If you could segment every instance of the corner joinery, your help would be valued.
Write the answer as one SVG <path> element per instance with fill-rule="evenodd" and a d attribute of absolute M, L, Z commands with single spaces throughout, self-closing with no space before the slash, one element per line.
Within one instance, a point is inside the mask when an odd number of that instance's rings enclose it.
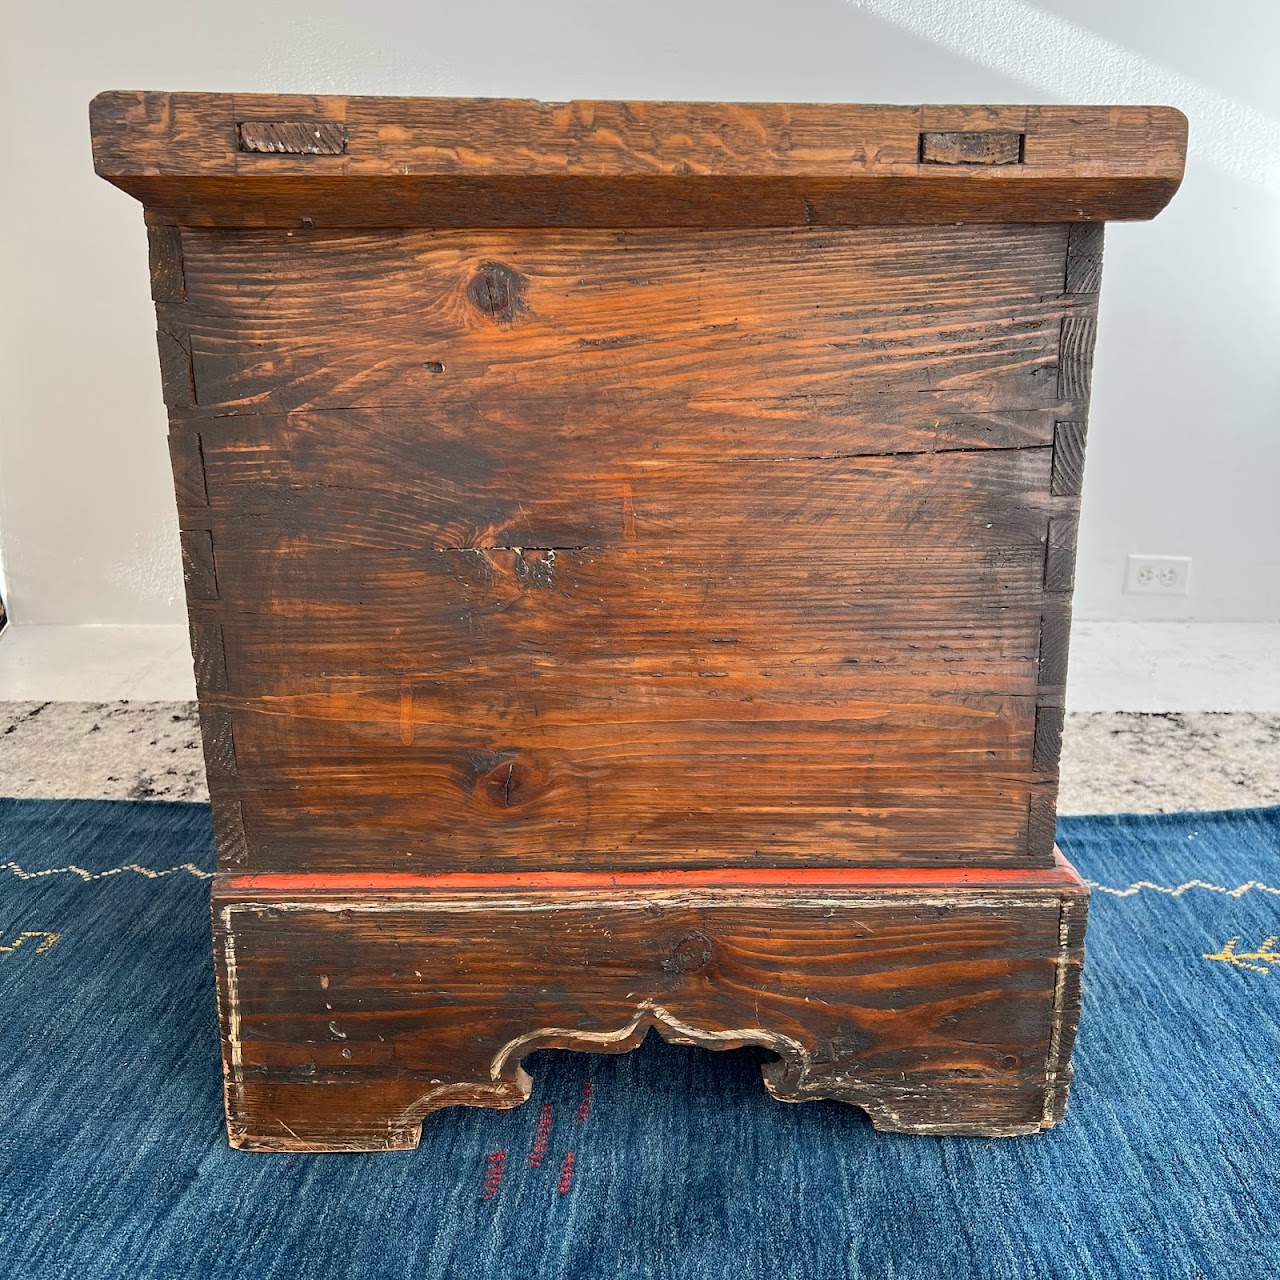
<path fill-rule="evenodd" d="M 1045 858 L 1053 856 L 1059 767 L 1065 712 L 1064 696 L 1068 659 L 1071 595 L 1074 583 L 1079 511 L 1101 272 L 1104 226 L 1080 223 L 1069 227 L 1063 277 L 1064 313 L 1060 328 L 1057 376 L 1057 396 L 1060 416 L 1054 425 L 1048 519 L 1045 536 L 1043 599 L 1038 657 L 1035 724 L 1028 820 L 1028 854 Z"/>
<path fill-rule="evenodd" d="M 221 599 L 201 433 L 193 412 L 195 403 L 189 336 L 184 320 L 186 290 L 181 229 L 175 225 L 150 222 L 148 229 L 152 297 L 156 305 L 162 386 L 170 423 L 169 446 L 180 525 L 181 550 L 204 755 L 211 796 L 218 861 L 222 868 L 244 865 L 248 851 L 241 804 L 235 789 L 238 779 L 234 723 L 225 699 L 231 688 L 224 640 Z"/>

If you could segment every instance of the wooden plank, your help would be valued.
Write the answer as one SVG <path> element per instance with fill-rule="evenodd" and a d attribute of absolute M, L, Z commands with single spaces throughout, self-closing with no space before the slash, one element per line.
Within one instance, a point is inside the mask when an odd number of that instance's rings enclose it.
<path fill-rule="evenodd" d="M 642 385 L 602 389 L 583 383 L 561 386 L 553 396 L 540 388 L 516 385 L 490 396 L 481 384 L 447 390 L 419 406 L 397 405 L 271 413 L 192 412 L 177 424 L 178 432 L 209 441 L 229 482 L 277 481 L 286 474 L 285 447 L 297 447 L 301 466 L 318 449 L 335 459 L 341 450 L 359 451 L 360 461 L 383 452 L 416 470 L 429 466 L 460 474 L 462 458 L 472 456 L 475 466 L 511 470 L 513 457 L 556 458 L 581 470 L 589 457 L 617 468 L 646 460 L 736 460 L 762 462 L 988 449 L 1046 448 L 1052 446 L 1058 407 L 990 410 L 981 406 L 1003 392 L 999 384 L 932 390 L 866 403 L 851 392 L 741 395 L 732 387 L 685 394 Z"/>
<path fill-rule="evenodd" d="M 909 723 L 905 708 L 877 727 L 872 719 L 762 724 L 750 730 L 731 723 L 565 728 L 548 735 L 422 732 L 410 748 L 349 738 L 329 741 L 281 722 L 277 745 L 259 742 L 259 726 L 238 721 L 245 771 L 238 789 L 255 870 L 499 870 L 504 868 L 737 866 L 1040 865 L 1043 853 L 1026 851 L 1031 723 L 1029 704 L 995 750 L 991 733 L 958 733 L 954 755 L 926 742 L 921 726 L 953 728 L 963 717 L 925 714 Z"/>
<path fill-rule="evenodd" d="M 782 553 L 827 551 L 834 554 L 851 545 L 872 553 L 898 538 L 905 563 L 963 547 L 981 559 L 975 571 L 1005 550 L 1014 553 L 1043 541 L 1051 459 L 1047 450 L 982 451 L 823 460 L 703 463 L 667 462 L 594 470 L 589 463 L 557 473 L 556 460 L 533 457 L 502 467 L 487 467 L 479 450 L 439 454 L 439 470 L 399 466 L 390 451 L 367 458 L 362 470 L 340 473 L 321 455 L 313 467 L 301 453 L 292 475 L 277 471 L 274 483 L 234 484 L 228 478 L 237 461 L 209 441 L 204 450 L 211 505 L 203 521 L 215 528 L 220 552 L 235 545 L 341 549 L 377 548 L 392 552 L 534 549 L 559 552 L 740 546 L 771 536 Z"/>
<path fill-rule="evenodd" d="M 631 485 L 632 508 L 643 513 L 650 494 L 661 510 L 688 498 L 692 489 L 724 510 L 736 502 L 755 503 L 813 483 L 848 490 L 832 512 L 838 517 L 881 505 L 871 486 L 900 480 L 917 500 L 925 485 L 937 488 L 941 514 L 924 506 L 917 514 L 946 550 L 941 528 L 965 503 L 993 507 L 1002 502 L 1052 510 L 1045 491 L 1052 465 L 1067 473 L 1081 445 L 1049 415 L 1030 416 L 984 432 L 980 416 L 950 426 L 973 442 L 944 448 L 940 430 L 916 431 L 883 421 L 873 429 L 868 416 L 832 420 L 825 453 L 804 452 L 815 425 L 767 416 L 749 435 L 749 409 L 731 432 L 697 420 L 666 426 L 657 411 L 647 431 L 638 396 L 631 420 L 622 421 L 601 407 L 591 419 L 540 428 L 554 400 L 546 395 L 523 402 L 541 408 L 534 422 L 444 415 L 433 408 L 312 412 L 202 420 L 200 432 L 183 430 L 184 502 L 204 508 L 206 479 L 216 512 L 247 514 L 271 503 L 300 503 L 311 490 L 324 489 L 338 501 L 343 492 L 420 494 L 416 507 L 439 511 L 437 528 L 478 524 L 466 509 L 526 508 L 525 529 L 531 526 L 530 505 L 553 508 L 561 489 L 570 490 L 570 502 L 600 502 L 610 510 L 599 524 L 615 527 L 622 484 Z M 1002 430 L 1030 441 L 1025 447 L 996 445 L 990 437 Z M 528 536 L 506 545 L 549 545 Z M 841 521 L 852 536 L 859 521 Z M 889 492 L 882 503 L 905 500 Z M 803 546 L 809 532 L 794 531 Z"/>
<path fill-rule="evenodd" d="M 528 401 L 532 368 L 543 396 L 590 418 L 590 395 L 611 415 L 615 396 L 641 388 L 654 403 L 801 404 L 812 400 L 882 402 L 889 421 L 920 417 L 922 408 L 996 412 L 1045 409 L 1058 404 L 1059 325 L 1074 304 L 1062 296 L 1065 227 L 955 227 L 922 236 L 900 228 L 794 234 L 615 232 L 318 233 L 291 238 L 281 233 L 185 234 L 187 304 L 165 320 L 180 329 L 189 348 L 197 403 L 220 412 L 403 405 L 471 417 L 515 394 Z M 490 283 L 501 277 L 503 302 L 494 316 Z"/>
<path fill-rule="evenodd" d="M 1045 107 L 996 109 L 1021 118 L 1026 135 L 1022 164 L 982 168 L 979 182 L 969 167 L 921 163 L 920 133 L 948 127 L 945 107 L 609 102 L 543 103 L 511 100 L 355 98 L 117 92 L 99 95 L 90 110 L 96 171 L 146 202 L 156 214 L 189 225 L 299 225 L 306 216 L 318 226 L 578 225 L 583 226 L 803 226 L 972 221 L 1043 222 L 1153 216 L 1169 200 L 1181 179 L 1185 154 L 1186 118 L 1169 108 Z M 239 125 L 246 120 L 309 121 L 321 128 L 345 125 L 348 143 L 343 155 L 246 154 L 241 148 Z"/>
<path fill-rule="evenodd" d="M 840 758 L 844 767 L 1007 773 L 1027 769 L 1036 710 L 1027 697 L 989 695 L 927 700 L 853 698 L 836 689 L 816 707 L 787 689 L 750 699 L 715 697 L 689 682 L 668 693 L 662 690 L 644 707 L 640 690 L 620 691 L 619 706 L 570 704 L 564 689 L 518 691 L 493 708 L 471 701 L 471 723 L 466 723 L 467 692 L 423 682 L 352 681 L 332 683 L 330 690 L 265 695 L 236 710 L 236 757 L 267 770 L 307 763 L 357 770 L 360 764 L 416 767 L 416 763 L 458 762 L 466 791 L 474 787 L 476 762 L 515 756 L 525 749 L 630 761 L 648 757 L 655 768 L 669 767 L 673 789 L 681 772 L 674 758 L 713 748 L 731 756 L 786 759 L 800 736 L 811 734 L 815 755 Z M 413 713 L 403 721 L 399 715 L 405 687 L 412 688 Z M 524 716 L 510 713 L 522 701 Z"/>
<path fill-rule="evenodd" d="M 542 1047 L 617 1052 L 636 1047 L 652 1027 L 668 1039 L 719 1050 L 759 1044 L 778 1056 L 763 1068 L 765 1086 L 780 1100 L 835 1098 L 864 1107 L 879 1128 L 912 1132 L 1005 1134 L 1035 1131 L 1059 1118 L 1078 1006 L 1068 1002 L 1071 969 L 1080 967 L 1085 888 L 1050 869 L 1032 886 L 864 888 L 619 888 L 550 896 L 534 890 L 389 895 L 243 891 L 220 879 L 213 898 L 231 1141 L 247 1148 L 315 1150 L 414 1146 L 425 1114 L 446 1105 L 517 1106 L 531 1091 L 520 1060 Z M 1081 923 L 1063 931 L 1068 909 Z"/>
<path fill-rule="evenodd" d="M 330 566 L 281 543 L 281 550 L 223 550 L 219 568 L 237 605 L 224 624 L 229 654 L 246 697 L 280 691 L 271 680 L 286 652 L 292 690 L 330 688 L 342 677 L 456 679 L 461 697 L 504 701 L 501 689 L 535 680 L 545 700 L 556 682 L 579 688 L 583 704 L 636 697 L 650 704 L 697 679 L 705 697 L 754 696 L 804 680 L 815 699 L 837 683 L 845 696 L 881 697 L 906 691 L 909 700 L 980 693 L 1031 693 L 1036 683 L 1042 550 L 1039 546 L 979 568 L 964 548 L 940 553 L 935 563 L 848 552 L 795 553 L 781 571 L 777 553 L 764 546 L 628 556 L 581 552 L 458 552 L 414 556 L 353 549 Z M 476 687 L 482 672 L 492 672 L 494 690 Z M 634 680 L 645 692 L 627 692 Z"/>

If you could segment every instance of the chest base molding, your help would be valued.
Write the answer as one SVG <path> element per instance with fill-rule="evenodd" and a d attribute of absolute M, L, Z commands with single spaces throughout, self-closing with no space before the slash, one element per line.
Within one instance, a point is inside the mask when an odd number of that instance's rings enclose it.
<path fill-rule="evenodd" d="M 229 1138 L 236 1148 L 270 1151 L 352 1151 L 413 1149 L 429 1113 L 451 1105 L 513 1108 L 529 1098 L 532 1082 L 521 1061 L 540 1048 L 626 1053 L 654 1030 L 667 1041 L 716 1050 L 758 1045 L 777 1056 L 763 1066 L 764 1086 L 779 1101 L 838 1100 L 860 1106 L 880 1131 L 1001 1136 L 1034 1132 L 1058 1122 L 1064 1112 L 1077 1017 L 1088 890 L 1060 856 L 1052 869 L 891 870 L 887 869 L 734 872 L 538 873 L 508 876 L 220 875 L 213 896 Z"/>

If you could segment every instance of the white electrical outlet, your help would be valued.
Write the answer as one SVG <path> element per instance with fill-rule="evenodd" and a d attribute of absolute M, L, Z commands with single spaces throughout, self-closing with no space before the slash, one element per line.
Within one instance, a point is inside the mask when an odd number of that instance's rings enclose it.
<path fill-rule="evenodd" d="M 1177 595 L 1188 595 L 1192 561 L 1191 557 L 1179 556 L 1130 554 L 1127 559 L 1125 589 L 1126 593 Z"/>

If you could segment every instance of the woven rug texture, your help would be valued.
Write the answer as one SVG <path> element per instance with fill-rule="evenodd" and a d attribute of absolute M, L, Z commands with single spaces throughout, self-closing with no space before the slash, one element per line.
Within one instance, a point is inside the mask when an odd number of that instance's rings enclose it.
<path fill-rule="evenodd" d="M 535 1094 L 514 1112 L 449 1109 L 427 1119 L 419 1151 L 346 1156 L 238 1154 L 225 1145 L 208 923 L 212 839 L 205 805 L 97 801 L 0 800 L 0 1258 L 5 1278 L 485 1277 L 823 1280 L 827 1277 L 1014 1280 L 1089 1277 L 1256 1277 L 1275 1274 L 1280 1257 L 1280 808 L 1059 821 L 1060 845 L 1094 887 L 1075 1082 L 1065 1123 L 1039 1136 L 992 1140 L 877 1135 L 859 1110 L 833 1102 L 779 1105 L 762 1090 L 759 1051 L 707 1053 L 650 1040 L 629 1056 L 542 1052 L 527 1059 Z"/>

